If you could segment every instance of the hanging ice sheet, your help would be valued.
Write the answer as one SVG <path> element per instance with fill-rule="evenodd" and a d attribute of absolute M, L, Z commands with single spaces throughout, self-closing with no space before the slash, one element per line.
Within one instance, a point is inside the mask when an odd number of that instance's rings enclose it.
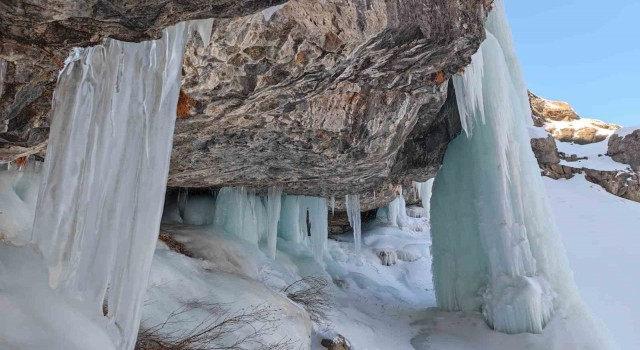
<path fill-rule="evenodd" d="M 442 167 L 435 181 L 432 203 L 433 269 L 438 305 L 447 310 L 481 310 L 489 324 L 497 330 L 509 333 L 529 332 L 540 333 L 558 308 L 580 303 L 557 230 L 547 207 L 542 179 L 529 143 L 527 126 L 531 121 L 526 89 L 514 51 L 502 1 L 498 0 L 487 24 L 487 38 L 462 77 L 454 77 L 457 101 L 466 135 L 461 135 L 450 144 Z"/>
<path fill-rule="evenodd" d="M 42 253 L 50 272 L 50 284 L 78 302 L 95 318 L 102 317 L 104 299 L 108 299 L 108 318 L 115 327 L 111 327 L 112 336 L 119 349 L 133 349 L 139 325 L 140 311 L 159 227 L 166 185 L 180 83 L 184 47 L 189 35 L 189 24 L 181 23 L 164 31 L 162 40 L 139 43 L 127 43 L 107 39 L 106 44 L 81 50 L 60 74 L 54 96 L 51 131 L 32 235 L 32 239 Z"/>

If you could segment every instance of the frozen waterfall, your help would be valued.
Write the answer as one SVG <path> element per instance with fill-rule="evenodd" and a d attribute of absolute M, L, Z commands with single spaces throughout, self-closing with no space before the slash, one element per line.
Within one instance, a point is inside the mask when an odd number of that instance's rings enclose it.
<path fill-rule="evenodd" d="M 282 186 L 274 186 L 269 188 L 267 196 L 257 195 L 254 190 L 243 187 L 227 187 L 220 189 L 215 200 L 215 208 L 212 221 L 215 226 L 262 249 L 272 259 L 276 257 L 278 238 L 300 244 L 306 244 L 317 261 L 322 262 L 328 237 L 328 201 L 324 198 L 304 196 L 284 195 Z M 200 222 L 209 221 L 200 218 Z"/>
<path fill-rule="evenodd" d="M 502 1 L 498 0 L 487 24 L 487 37 L 462 77 L 453 77 L 464 133 L 449 144 L 444 163 L 434 183 L 432 206 L 433 273 L 438 305 L 445 310 L 481 310 L 490 326 L 497 330 L 508 333 L 530 332 L 539 334 L 557 311 L 581 304 L 557 229 L 548 208 L 541 176 L 529 143 L 527 127 L 531 122 L 527 92 L 515 53 Z"/>
<path fill-rule="evenodd" d="M 108 330 L 118 348 L 124 350 L 133 349 L 139 326 L 141 308 L 160 223 L 167 179 L 181 75 L 184 48 L 191 30 L 205 31 L 213 23 L 200 21 L 195 28 L 188 23 L 181 23 L 163 31 L 163 39 L 140 43 L 127 43 L 109 39 L 102 45 L 79 50 L 60 74 L 53 101 L 52 123 L 46 161 L 39 193 L 32 238 L 49 268 L 50 285 L 78 304 L 96 320 L 103 318 L 103 310 L 107 310 Z"/>

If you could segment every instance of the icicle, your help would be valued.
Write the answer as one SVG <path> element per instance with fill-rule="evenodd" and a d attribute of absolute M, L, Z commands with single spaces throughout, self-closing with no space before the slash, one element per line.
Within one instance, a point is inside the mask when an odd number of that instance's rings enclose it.
<path fill-rule="evenodd" d="M 433 272 L 438 305 L 445 310 L 482 310 L 487 321 L 494 329 L 509 333 L 529 332 L 540 333 L 553 315 L 555 307 L 570 307 L 579 301 L 560 238 L 546 203 L 542 179 L 530 146 L 527 128 L 531 121 L 526 89 L 514 54 L 502 0 L 495 0 L 496 9 L 489 16 L 487 38 L 462 77 L 454 77 L 458 105 L 467 137 L 458 137 L 450 143 L 443 164 L 435 181 L 432 203 Z M 477 291 L 484 291 L 480 297 Z"/>
<path fill-rule="evenodd" d="M 278 233 L 283 239 L 297 243 L 301 243 L 303 239 L 301 224 L 301 210 L 298 196 L 291 196 L 285 195 L 283 201 L 278 228 Z M 306 207 L 304 213 L 306 221 Z"/>
<path fill-rule="evenodd" d="M 79 60 L 71 60 L 60 74 L 53 100 L 51 132 L 32 236 L 50 269 L 50 283 L 67 296 L 75 299 L 85 307 L 87 313 L 97 318 L 102 317 L 104 299 L 108 289 L 108 317 L 120 332 L 112 332 L 120 350 L 133 349 L 138 331 L 141 308 L 159 228 L 169 166 L 185 43 L 188 36 L 186 22 L 164 30 L 162 39 L 140 43 L 127 43 L 108 39 L 104 45 L 83 49 Z M 116 89 L 121 51 L 125 73 L 121 76 L 120 89 Z"/>
<path fill-rule="evenodd" d="M 0 98 L 3 94 L 4 90 L 4 81 L 6 80 L 6 76 L 7 62 L 4 60 L 0 58 Z"/>
<path fill-rule="evenodd" d="M 335 213 L 335 197 L 333 194 L 331 197 L 331 201 L 332 217 Z"/>
<path fill-rule="evenodd" d="M 375 208 L 377 202 L 376 199 L 376 192 L 374 189 L 373 194 L 373 202 Z"/>
<path fill-rule="evenodd" d="M 282 197 L 283 188 L 281 186 L 269 187 L 268 194 L 267 214 L 268 228 L 268 254 L 270 258 L 275 259 L 277 246 L 276 248 L 277 241 L 278 225 L 281 213 Z"/>
<path fill-rule="evenodd" d="M 178 208 L 180 217 L 184 220 L 185 214 L 185 210 L 188 200 L 188 188 L 179 188 L 178 190 L 177 203 Z"/>
<path fill-rule="evenodd" d="M 213 19 L 202 19 L 200 20 L 194 20 L 190 22 L 191 30 L 196 30 L 199 35 L 206 49 L 209 46 L 213 27 Z"/>
<path fill-rule="evenodd" d="M 328 209 L 327 200 L 324 198 L 306 197 L 305 199 L 308 204 L 309 216 L 311 224 L 311 244 L 313 254 L 317 262 L 323 262 L 324 253 L 325 251 L 328 238 Z"/>
<path fill-rule="evenodd" d="M 361 248 L 361 208 L 360 204 L 359 195 L 347 195 L 345 199 L 345 204 L 349 222 L 352 228 L 354 237 L 354 243 L 356 252 L 360 254 Z"/>
<path fill-rule="evenodd" d="M 434 180 L 434 177 L 425 182 L 413 182 L 412 186 L 413 186 L 415 193 L 419 199 L 421 199 L 422 206 L 425 210 L 427 219 L 430 219 L 430 215 L 431 205 L 430 205 L 432 189 Z"/>
<path fill-rule="evenodd" d="M 257 245 L 262 238 L 267 236 L 268 229 L 266 208 L 262 200 L 255 195 L 255 190 L 249 189 L 242 187 L 225 187 L 220 190 L 216 200 L 216 205 L 214 217 L 214 225 L 219 227 L 230 233 L 251 243 Z"/>

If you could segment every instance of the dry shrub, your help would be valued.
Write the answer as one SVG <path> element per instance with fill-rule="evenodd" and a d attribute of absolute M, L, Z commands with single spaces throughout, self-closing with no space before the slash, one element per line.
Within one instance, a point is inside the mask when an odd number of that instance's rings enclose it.
<path fill-rule="evenodd" d="M 434 79 L 437 84 L 441 84 L 445 82 L 446 78 L 445 73 L 442 71 L 437 71 L 435 75 L 435 79 Z"/>
<path fill-rule="evenodd" d="M 324 323 L 327 318 L 327 314 L 331 308 L 331 304 L 328 289 L 328 283 L 324 278 L 313 276 L 308 276 L 291 284 L 282 290 L 290 300 L 302 306 L 308 313 L 312 321 L 319 323 Z"/>
<path fill-rule="evenodd" d="M 164 322 L 150 328 L 141 328 L 136 344 L 135 350 L 242 350 L 250 349 L 261 350 L 289 350 L 299 348 L 299 345 L 289 338 L 284 338 L 276 342 L 266 343 L 263 338 L 278 331 L 276 311 L 264 305 L 246 309 L 233 313 L 229 311 L 225 304 L 215 303 L 205 303 L 201 301 L 194 301 L 171 313 Z M 182 331 L 165 331 L 166 327 L 187 323 L 193 320 L 183 318 L 184 314 L 196 308 L 204 309 L 210 312 L 210 316 L 189 329 Z M 238 334 L 244 331 L 243 335 Z"/>
<path fill-rule="evenodd" d="M 178 118 L 182 119 L 186 119 L 189 115 L 191 111 L 191 109 L 195 104 L 195 100 L 190 97 L 181 89 L 180 91 L 179 98 L 177 106 L 177 114 Z"/>

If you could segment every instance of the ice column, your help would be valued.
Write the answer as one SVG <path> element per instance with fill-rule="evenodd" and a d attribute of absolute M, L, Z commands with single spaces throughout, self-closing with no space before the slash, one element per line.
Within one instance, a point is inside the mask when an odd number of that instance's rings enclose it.
<path fill-rule="evenodd" d="M 527 93 L 514 51 L 502 1 L 497 0 L 487 23 L 487 38 L 462 77 L 453 77 L 458 105 L 466 136 L 462 134 L 450 144 L 442 167 L 435 181 L 432 200 L 433 272 L 438 305 L 447 310 L 482 310 L 487 321 L 494 329 L 509 333 L 529 332 L 540 333 L 558 307 L 570 305 L 578 299 L 560 238 L 546 204 L 545 191 L 534 156 L 530 147 L 527 126 L 531 121 Z"/>
<path fill-rule="evenodd" d="M 309 211 L 309 218 L 311 225 L 311 246 L 314 257 L 318 262 L 322 262 L 326 248 L 328 237 L 328 204 L 326 198 L 306 197 L 307 207 Z"/>
<path fill-rule="evenodd" d="M 282 194 L 283 186 L 275 186 L 268 189 L 267 207 L 268 235 L 267 239 L 268 251 L 269 258 L 275 259 L 277 246 L 278 223 L 281 215 Z"/>
<path fill-rule="evenodd" d="M 354 237 L 354 243 L 356 251 L 359 253 L 361 249 L 361 209 L 359 197 L 358 195 L 347 195 L 345 199 L 345 204 L 349 222 L 352 228 Z"/>
<path fill-rule="evenodd" d="M 50 284 L 76 300 L 95 318 L 102 317 L 104 299 L 108 299 L 108 317 L 112 325 L 112 335 L 119 349 L 133 349 L 139 325 L 141 308 L 160 223 L 165 192 L 180 83 L 184 47 L 189 35 L 189 24 L 181 23 L 164 31 L 162 40 L 131 44 L 108 39 L 104 45 L 84 49 L 60 74 L 54 96 L 50 137 L 32 235 L 33 242 L 37 245 L 50 269 Z"/>
<path fill-rule="evenodd" d="M 291 196 L 285 195 L 283 199 L 279 223 L 278 224 L 278 232 L 279 236 L 289 241 L 297 243 L 301 243 L 304 238 L 301 223 L 301 211 L 298 196 Z M 304 214 L 306 219 L 306 208 Z M 306 222 L 305 223 L 305 231 L 306 229 Z"/>
<path fill-rule="evenodd" d="M 4 91 L 4 82 L 6 78 L 6 73 L 7 63 L 5 60 L 1 59 L 0 60 L 0 97 L 1 97 Z"/>

